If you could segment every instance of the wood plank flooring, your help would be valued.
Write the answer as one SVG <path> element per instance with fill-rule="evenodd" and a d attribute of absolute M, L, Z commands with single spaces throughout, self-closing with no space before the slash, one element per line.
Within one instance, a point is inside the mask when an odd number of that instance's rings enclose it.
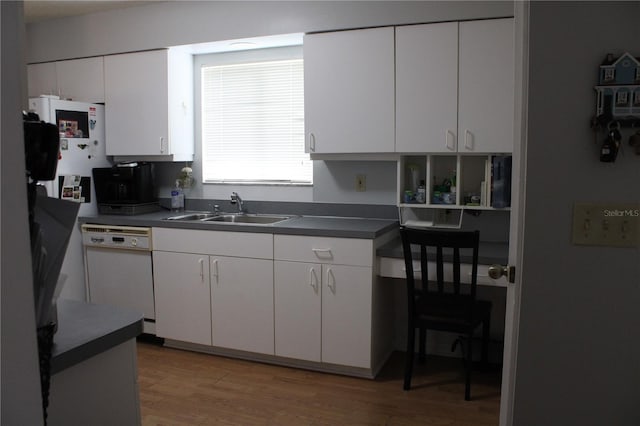
<path fill-rule="evenodd" d="M 500 392 L 500 371 L 478 372 L 472 378 L 472 401 L 465 402 L 462 362 L 457 359 L 429 357 L 425 365 L 416 364 L 411 391 L 402 391 L 404 353 L 395 353 L 375 380 L 354 378 L 232 359 L 211 355 L 166 348 L 148 342 L 138 342 L 138 362 L 142 425 L 372 425 L 485 426 L 498 424 Z"/>

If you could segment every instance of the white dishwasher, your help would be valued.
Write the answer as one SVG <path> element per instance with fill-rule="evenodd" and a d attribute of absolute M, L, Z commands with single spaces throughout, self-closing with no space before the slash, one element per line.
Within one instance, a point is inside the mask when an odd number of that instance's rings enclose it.
<path fill-rule="evenodd" d="M 84 248 L 86 287 L 89 302 L 96 304 L 106 304 L 130 308 L 142 313 L 144 317 L 144 332 L 155 334 L 155 312 L 152 265 L 151 236 L 151 228 L 122 226 L 83 224 L 81 228 Z"/>

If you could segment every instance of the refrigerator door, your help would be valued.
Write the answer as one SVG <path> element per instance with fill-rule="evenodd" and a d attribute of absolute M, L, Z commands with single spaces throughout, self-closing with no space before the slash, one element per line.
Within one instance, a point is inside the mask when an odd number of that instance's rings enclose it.
<path fill-rule="evenodd" d="M 106 156 L 105 142 L 104 105 L 54 99 L 43 97 L 29 99 L 29 108 L 37 113 L 41 120 L 55 124 L 60 132 L 60 154 L 58 162 L 56 179 L 52 181 L 42 182 L 47 189 L 48 196 L 56 198 L 62 198 L 80 203 L 78 216 L 88 216 L 97 215 L 97 205 L 94 186 L 92 179 L 92 168 L 109 167 L 114 163 Z M 60 297 L 84 301 L 86 297 L 83 256 L 81 233 L 77 225 L 73 228 L 61 272 L 68 277 Z"/>

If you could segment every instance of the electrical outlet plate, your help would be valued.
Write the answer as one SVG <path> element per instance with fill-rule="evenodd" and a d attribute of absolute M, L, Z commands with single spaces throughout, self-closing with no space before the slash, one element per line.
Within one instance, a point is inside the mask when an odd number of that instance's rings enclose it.
<path fill-rule="evenodd" d="M 356 176 L 356 191 L 358 192 L 362 192 L 366 191 L 366 175 L 361 174 Z"/>
<path fill-rule="evenodd" d="M 612 247 L 640 247 L 640 203 L 601 204 L 597 203 L 574 203 L 573 218 L 572 241 L 575 245 L 607 246 Z"/>

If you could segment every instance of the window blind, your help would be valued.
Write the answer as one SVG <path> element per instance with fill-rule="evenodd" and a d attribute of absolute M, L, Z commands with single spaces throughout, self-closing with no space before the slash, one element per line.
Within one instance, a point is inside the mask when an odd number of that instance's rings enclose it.
<path fill-rule="evenodd" d="M 204 65 L 201 69 L 202 144 L 203 150 L 203 181 L 210 182 L 312 183 L 312 164 L 308 154 L 304 153 L 304 126 L 303 59 L 288 59 L 271 61 L 218 65 Z"/>

